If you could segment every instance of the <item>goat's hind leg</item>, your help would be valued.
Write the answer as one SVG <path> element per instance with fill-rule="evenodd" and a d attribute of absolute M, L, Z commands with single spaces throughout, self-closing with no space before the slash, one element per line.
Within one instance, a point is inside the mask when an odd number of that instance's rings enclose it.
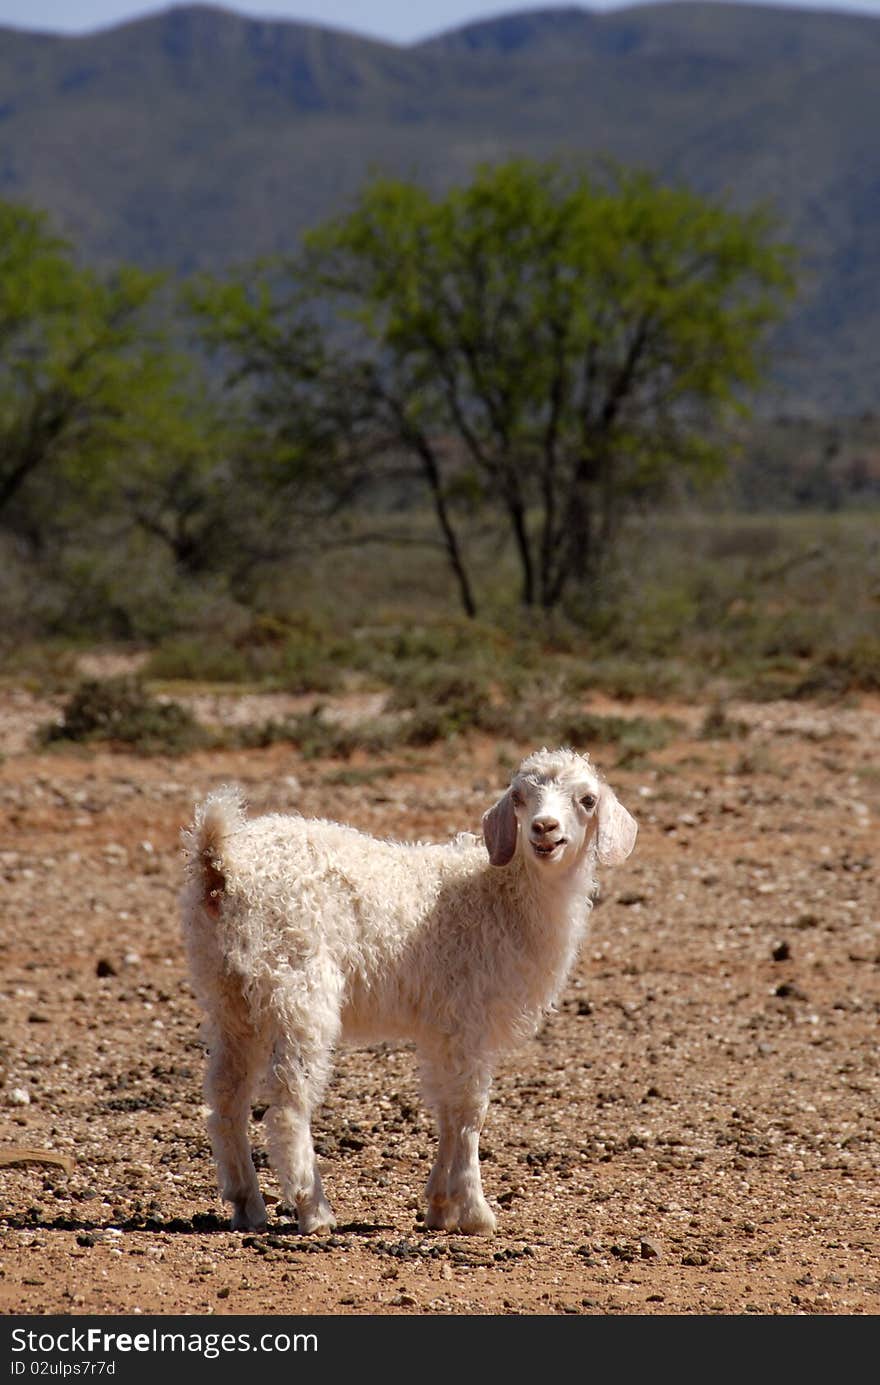
<path fill-rule="evenodd" d="M 326 1198 L 316 1161 L 311 1132 L 311 1114 L 321 1099 L 330 1073 L 335 1024 L 331 1033 L 310 1034 L 306 1042 L 287 1035 L 277 1040 L 270 1065 L 269 1088 L 270 1105 L 265 1117 L 269 1159 L 286 1200 L 296 1208 L 300 1234 L 306 1234 L 333 1229 L 336 1219 Z"/>
<path fill-rule="evenodd" d="M 250 1107 L 257 1076 L 265 1061 L 265 1051 L 252 1034 L 237 1034 L 234 1039 L 216 1032 L 209 1041 L 210 1056 L 204 1084 L 205 1099 L 210 1109 L 207 1127 L 217 1168 L 221 1194 L 233 1207 L 232 1230 L 264 1230 L 267 1224 L 266 1207 L 260 1191 L 248 1135 Z"/>

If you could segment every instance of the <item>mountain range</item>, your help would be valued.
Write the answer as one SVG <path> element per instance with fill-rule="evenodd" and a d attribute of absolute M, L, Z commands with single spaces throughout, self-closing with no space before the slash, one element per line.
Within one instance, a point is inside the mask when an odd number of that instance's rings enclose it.
<path fill-rule="evenodd" d="M 775 402 L 781 407 L 843 413 L 873 410 L 880 381 L 880 18 L 756 5 L 694 2 L 643 5 L 604 14 L 577 7 L 541 9 L 464 26 L 416 45 L 400 47 L 305 23 L 257 20 L 207 6 L 181 6 L 79 38 L 0 28 L 0 197 L 43 207 L 91 264 L 125 260 L 185 273 L 243 263 L 261 254 L 294 250 L 302 230 L 344 209 L 373 170 L 418 179 L 436 190 L 466 179 L 477 165 L 514 155 L 614 157 L 738 206 L 769 204 L 802 258 L 799 303 L 775 339 Z"/>

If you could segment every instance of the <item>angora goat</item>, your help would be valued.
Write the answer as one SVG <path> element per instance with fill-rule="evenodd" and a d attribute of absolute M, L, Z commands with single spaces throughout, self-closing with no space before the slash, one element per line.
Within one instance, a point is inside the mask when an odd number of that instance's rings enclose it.
<path fill-rule="evenodd" d="M 233 1206 L 232 1228 L 259 1230 L 266 1226 L 266 1213 L 250 1152 L 246 1123 L 257 1084 L 268 1073 L 267 1147 L 285 1199 L 296 1208 L 301 1232 L 327 1230 L 336 1224 L 315 1161 L 309 1119 L 327 1084 L 334 1046 L 340 1041 L 415 1040 L 425 1096 L 436 1115 L 440 1142 L 427 1187 L 428 1228 L 491 1235 L 496 1221 L 482 1191 L 477 1151 L 494 1067 L 500 1054 L 533 1031 L 563 985 L 586 927 L 595 885 L 595 866 L 622 862 L 634 848 L 637 825 L 586 758 L 567 749 L 542 749 L 523 761 L 504 795 L 482 817 L 483 841 L 468 833 L 443 846 L 382 841 L 334 822 L 274 814 L 247 820 L 237 790 L 224 787 L 203 801 L 183 838 L 188 862 L 182 925 L 194 988 L 207 1017 L 209 1130 L 223 1197 Z"/>

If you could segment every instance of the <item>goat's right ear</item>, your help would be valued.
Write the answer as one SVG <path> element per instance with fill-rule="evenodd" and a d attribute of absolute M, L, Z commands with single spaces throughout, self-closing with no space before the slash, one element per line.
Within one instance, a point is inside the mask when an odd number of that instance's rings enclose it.
<path fill-rule="evenodd" d="M 509 788 L 499 801 L 483 815 L 482 822 L 483 837 L 488 851 L 490 862 L 493 866 L 502 867 L 508 865 L 516 850 L 518 827 L 511 790 Z"/>

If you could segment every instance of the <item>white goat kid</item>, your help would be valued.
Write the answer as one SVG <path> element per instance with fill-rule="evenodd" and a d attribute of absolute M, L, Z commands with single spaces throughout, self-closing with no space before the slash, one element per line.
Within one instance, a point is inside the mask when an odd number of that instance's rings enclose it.
<path fill-rule="evenodd" d="M 278 814 L 247 820 L 237 790 L 220 789 L 199 806 L 184 840 L 188 861 L 183 904 L 183 928 L 194 988 L 206 1015 L 208 1126 L 223 1196 L 233 1207 L 232 1228 L 262 1230 L 267 1218 L 248 1143 L 247 1120 L 259 1081 L 268 1073 L 267 1143 L 270 1162 L 304 1233 L 335 1226 L 315 1160 L 309 1121 L 329 1078 L 333 1048 L 339 1041 L 415 1040 L 425 1097 L 437 1118 L 440 1145 L 427 1187 L 427 1227 L 491 1235 L 496 1221 L 481 1188 L 478 1148 L 494 1068 L 501 1054 L 533 1032 L 563 986 L 586 927 L 595 887 L 595 866 L 622 862 L 635 846 L 636 824 L 586 758 L 568 750 L 543 750 L 524 760 L 503 797 L 483 815 L 483 842 L 467 833 L 445 846 L 381 841 L 334 822 Z"/>

